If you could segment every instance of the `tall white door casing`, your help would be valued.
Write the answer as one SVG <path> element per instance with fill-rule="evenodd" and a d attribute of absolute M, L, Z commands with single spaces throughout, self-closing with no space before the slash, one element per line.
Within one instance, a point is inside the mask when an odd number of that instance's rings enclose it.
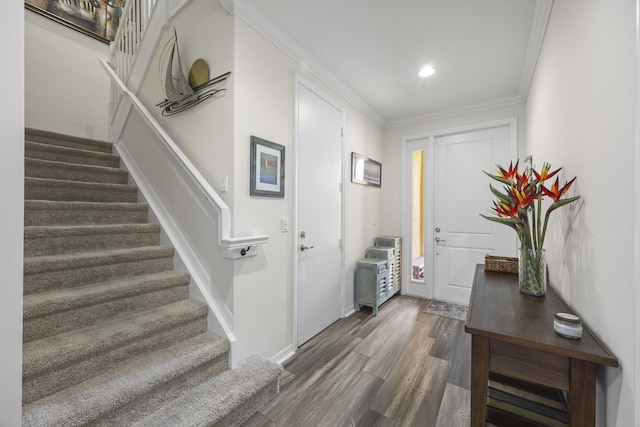
<path fill-rule="evenodd" d="M 343 268 L 342 263 L 342 193 L 341 188 L 343 168 L 342 143 L 343 112 L 328 102 L 306 83 L 299 81 L 297 87 L 297 235 L 294 239 L 298 256 L 297 261 L 297 346 L 301 345 L 340 318 L 342 313 Z"/>

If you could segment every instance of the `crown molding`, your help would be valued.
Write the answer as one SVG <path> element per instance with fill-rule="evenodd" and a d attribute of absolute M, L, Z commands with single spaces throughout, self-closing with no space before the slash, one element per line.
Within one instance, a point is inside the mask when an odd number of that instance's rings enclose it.
<path fill-rule="evenodd" d="M 234 0 L 218 0 L 220 4 L 230 15 L 234 15 Z"/>
<path fill-rule="evenodd" d="M 298 44 L 285 33 L 256 6 L 247 0 L 219 0 L 227 12 L 232 9 L 234 15 L 242 20 L 272 43 L 297 63 L 301 69 L 313 75 L 334 91 L 380 127 L 385 127 L 385 119 L 359 97 L 334 75 L 330 72 Z M 233 5 L 225 7 L 229 3 Z"/>
<path fill-rule="evenodd" d="M 298 64 L 301 69 L 316 77 L 376 124 L 384 129 L 399 127 L 439 119 L 457 116 L 494 108 L 498 108 L 519 103 L 526 101 L 544 39 L 554 0 L 536 0 L 532 24 L 517 95 L 510 97 L 495 99 L 484 102 L 452 109 L 440 111 L 436 113 L 409 117 L 391 121 L 386 120 L 306 51 L 271 20 L 254 4 L 248 0 L 217 0 L 228 13 L 241 19 L 256 31 L 272 43 Z"/>
<path fill-rule="evenodd" d="M 438 112 L 404 118 L 386 122 L 385 129 L 389 129 L 394 128 L 419 124 L 431 121 L 449 118 L 508 106 L 525 102 L 527 100 L 516 94 L 516 96 L 499 98 L 461 107 L 457 107 L 438 111 Z"/>
<path fill-rule="evenodd" d="M 519 93 L 522 98 L 526 100 L 531 85 L 546 32 L 552 9 L 554 0 L 536 0 L 533 19 L 526 53 L 523 66 L 519 88 Z"/>

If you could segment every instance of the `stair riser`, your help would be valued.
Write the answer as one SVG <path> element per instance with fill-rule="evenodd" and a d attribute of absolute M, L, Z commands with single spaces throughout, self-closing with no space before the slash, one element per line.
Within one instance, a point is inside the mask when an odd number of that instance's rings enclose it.
<path fill-rule="evenodd" d="M 201 365 L 197 368 L 173 380 L 153 389 L 146 394 L 141 396 L 125 405 L 115 410 L 86 425 L 94 427 L 128 426 L 183 395 L 184 392 L 196 386 L 202 382 L 219 374 L 228 368 L 228 353 L 224 353 L 206 364 Z"/>
<path fill-rule="evenodd" d="M 173 257 L 164 257 L 141 260 L 137 260 L 112 264 L 82 267 L 73 269 L 68 269 L 47 271 L 31 274 L 24 273 L 24 294 L 28 294 L 63 288 L 69 288 L 123 278 L 171 270 L 173 267 Z"/>
<path fill-rule="evenodd" d="M 95 153 L 83 151 L 73 151 L 61 149 L 51 146 L 42 147 L 38 146 L 33 146 L 26 142 L 25 147 L 25 157 L 36 159 L 71 163 L 83 165 L 103 166 L 105 167 L 118 168 L 120 164 L 120 160 L 118 156 L 104 153 Z"/>
<path fill-rule="evenodd" d="M 70 136 L 51 132 L 29 129 L 25 130 L 25 139 L 26 141 L 65 147 L 78 149 L 108 153 L 112 153 L 112 144 L 105 142 Z"/>
<path fill-rule="evenodd" d="M 128 248 L 158 245 L 160 241 L 160 236 L 159 232 L 139 232 L 122 234 L 118 233 L 99 235 L 63 236 L 57 237 L 29 238 L 25 238 L 24 245 L 24 251 L 25 257 L 48 255 L 64 254 L 78 252 L 89 252 L 98 250 Z"/>
<path fill-rule="evenodd" d="M 42 164 L 35 160 L 27 159 L 25 163 L 25 176 L 30 177 L 50 179 L 68 180 L 86 182 L 108 183 L 119 184 L 128 184 L 128 176 L 127 172 L 115 168 L 109 169 L 102 169 L 74 167 L 69 167 L 69 164 L 63 163 Z"/>
<path fill-rule="evenodd" d="M 148 214 L 147 210 L 107 210 L 99 208 L 94 210 L 88 209 L 79 210 L 65 209 L 30 209 L 26 206 L 25 211 L 25 226 L 58 225 L 94 225 L 121 224 L 130 223 L 135 224 L 146 223 L 148 220 Z"/>
<path fill-rule="evenodd" d="M 25 200 L 32 200 L 69 201 L 98 202 L 112 202 L 133 203 L 137 203 L 137 188 L 134 192 L 127 187 L 121 191 L 114 191 L 98 188 L 94 189 L 86 188 L 77 188 L 60 186 L 54 187 L 47 185 L 36 185 L 27 183 L 25 186 Z"/>
<path fill-rule="evenodd" d="M 141 339 L 136 337 L 120 346 L 114 347 L 107 344 L 96 354 L 69 362 L 63 366 L 52 365 L 46 372 L 39 372 L 33 378 L 23 376 L 23 405 L 108 371 L 117 368 L 127 361 L 135 357 L 141 357 L 154 351 L 188 339 L 206 331 L 207 327 L 206 315 L 170 328 L 165 328 Z"/>
<path fill-rule="evenodd" d="M 121 315 L 142 311 L 189 298 L 188 283 L 182 286 L 164 289 L 153 292 L 148 292 L 130 297 L 117 299 L 87 306 L 71 309 L 34 318 L 29 320 L 26 312 L 23 327 L 23 341 L 28 342 L 96 324 L 103 321 L 107 321 Z"/>
<path fill-rule="evenodd" d="M 228 415 L 215 423 L 215 427 L 235 427 L 240 426 L 250 418 L 254 414 L 262 408 L 279 393 L 279 380 L 277 379 L 270 383 L 248 399 L 244 403 L 237 407 Z"/>

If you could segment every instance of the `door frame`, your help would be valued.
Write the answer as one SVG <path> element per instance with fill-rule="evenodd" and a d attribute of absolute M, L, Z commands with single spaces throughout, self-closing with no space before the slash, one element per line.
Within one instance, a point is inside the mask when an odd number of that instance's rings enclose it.
<path fill-rule="evenodd" d="M 292 296 L 292 317 L 291 340 L 294 350 L 298 348 L 298 336 L 299 306 L 298 302 L 299 294 L 298 290 L 299 284 L 298 276 L 299 272 L 298 265 L 298 248 L 301 243 L 299 236 L 299 167 L 299 142 L 298 138 L 299 130 L 298 118 L 299 114 L 299 86 L 302 85 L 340 112 L 342 117 L 342 136 L 340 145 L 341 173 L 340 194 L 341 204 L 341 223 L 340 238 L 341 242 L 340 267 L 340 318 L 345 317 L 345 252 L 344 248 L 345 230 L 345 193 L 344 188 L 345 176 L 345 146 L 344 141 L 345 111 L 341 104 L 337 102 L 314 84 L 296 72 L 294 80 L 294 113 L 293 122 L 294 126 L 293 141 L 293 200 L 292 204 L 293 218 L 290 229 L 291 254 Z"/>
<path fill-rule="evenodd" d="M 434 299 L 434 265 L 432 245 L 434 237 L 433 226 L 427 221 L 434 219 L 434 170 L 435 138 L 505 126 L 509 126 L 510 132 L 510 158 L 516 159 L 518 151 L 518 120 L 517 115 L 505 118 L 464 125 L 416 134 L 406 136 L 402 138 L 402 218 L 401 223 L 402 235 L 408 237 L 407 248 L 411 243 L 411 196 L 409 191 L 411 179 L 408 161 L 409 145 L 418 140 L 426 140 L 423 148 L 425 152 L 424 163 L 425 172 L 424 177 L 425 181 L 424 186 L 425 191 L 424 224 L 425 234 L 423 251 L 425 255 L 425 271 L 429 266 L 429 273 L 425 272 L 425 282 L 428 299 Z M 411 281 L 411 250 L 403 251 L 402 265 L 403 270 L 402 274 L 406 281 Z M 402 294 L 405 294 L 409 283 L 402 283 Z M 428 261 L 427 254 L 431 257 Z"/>

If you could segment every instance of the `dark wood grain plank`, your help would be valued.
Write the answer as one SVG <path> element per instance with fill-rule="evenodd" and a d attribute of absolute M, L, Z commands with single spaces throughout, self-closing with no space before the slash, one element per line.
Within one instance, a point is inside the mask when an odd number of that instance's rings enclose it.
<path fill-rule="evenodd" d="M 397 422 L 385 417 L 377 412 L 370 409 L 367 409 L 356 423 L 354 427 L 395 427 L 397 424 Z"/>
<path fill-rule="evenodd" d="M 397 334 L 401 334 L 403 335 L 409 332 L 406 327 L 406 322 L 413 322 L 401 316 L 398 316 L 393 313 L 386 317 L 384 323 L 382 323 L 365 338 L 360 343 L 356 348 L 355 351 L 365 356 L 372 357 L 378 352 L 386 346 L 390 339 L 392 339 Z"/>
<path fill-rule="evenodd" d="M 257 412 L 242 425 L 245 427 L 275 427 L 278 425 L 266 417 L 260 412 Z"/>
<path fill-rule="evenodd" d="M 404 402 L 418 380 L 425 364 L 434 341 L 432 338 L 425 337 L 423 338 L 415 339 L 411 341 L 402 357 L 395 362 L 393 367 L 372 403 L 371 408 L 389 418 L 394 419 L 398 419 L 404 406 Z"/>
<path fill-rule="evenodd" d="M 285 366 L 286 370 L 296 375 L 308 370 L 314 364 L 327 359 L 328 354 L 330 358 L 331 353 L 338 352 L 341 350 L 340 346 L 348 342 L 357 338 L 347 333 L 363 321 L 361 316 L 351 317 L 334 322 L 334 323 L 299 348 L 297 352 L 297 356 L 286 363 Z"/>
<path fill-rule="evenodd" d="M 405 402 L 398 420 L 398 425 L 409 426 L 421 425 L 430 426 L 434 426 L 440 409 L 447 383 L 446 378 L 448 377 L 451 365 L 448 361 L 429 356 L 427 356 L 412 390 L 409 394 Z"/>
<path fill-rule="evenodd" d="M 460 370 L 454 377 L 469 376 L 470 366 L 461 352 L 468 351 L 470 337 L 462 332 L 462 323 L 424 312 L 425 301 L 413 297 L 395 296 L 382 306 L 378 317 L 374 317 L 364 311 L 355 313 L 348 318 L 340 320 L 302 346 L 285 366 L 285 373 L 282 379 L 281 393 L 244 424 L 250 427 L 301 426 L 324 426 L 328 427 L 357 426 L 361 427 L 434 426 L 440 413 L 448 380 L 455 362 Z M 433 353 L 447 357 L 451 360 L 434 357 Z"/>
<path fill-rule="evenodd" d="M 447 384 L 442 403 L 435 426 L 438 427 L 468 427 L 470 424 L 470 394 L 469 390 L 451 384 Z"/>
<path fill-rule="evenodd" d="M 464 325 L 462 321 L 460 321 L 456 326 L 456 334 L 451 337 L 451 340 L 456 343 L 455 353 L 447 382 L 465 389 L 470 389 L 471 385 L 470 367 L 471 365 L 471 335 L 464 333 Z"/>
<path fill-rule="evenodd" d="M 379 338 L 374 344 L 379 346 L 377 350 L 365 367 L 364 371 L 385 379 L 396 364 L 394 361 L 400 361 L 404 355 L 412 350 L 406 348 L 414 341 L 423 339 L 432 341 L 434 339 L 427 337 L 424 333 L 424 324 L 409 319 L 395 318 L 400 321 L 393 323 L 393 333 L 389 336 L 390 331 L 384 334 L 379 335 L 375 334 L 370 335 L 370 338 L 375 336 Z M 359 347 L 356 351 L 362 351 Z"/>

